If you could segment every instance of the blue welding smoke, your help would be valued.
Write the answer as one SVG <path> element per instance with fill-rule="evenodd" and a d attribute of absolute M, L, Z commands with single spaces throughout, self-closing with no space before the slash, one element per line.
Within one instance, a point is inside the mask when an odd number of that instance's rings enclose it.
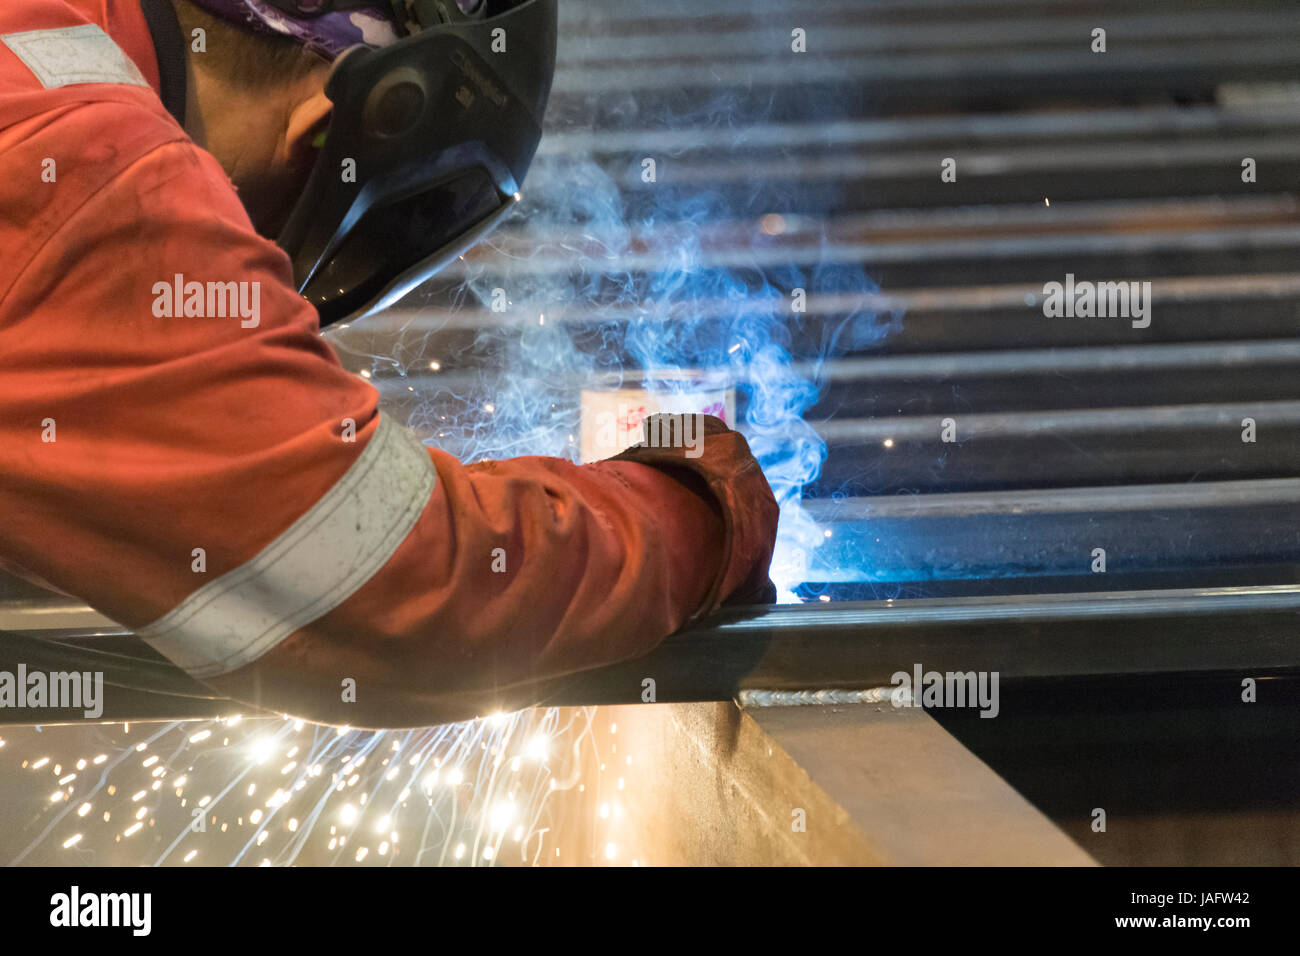
<path fill-rule="evenodd" d="M 805 415 L 820 399 L 822 365 L 847 349 L 861 349 L 882 336 L 899 317 L 851 307 L 856 295 L 866 299 L 878 290 L 862 270 L 825 255 L 830 243 L 820 219 L 771 212 L 771 185 L 746 181 L 743 132 L 728 127 L 725 109 L 704 109 L 701 135 L 732 140 L 738 178 L 726 192 L 673 182 L 675 156 L 660 156 L 655 181 L 647 181 L 643 157 L 601 154 L 599 136 L 562 134 L 543 141 L 515 217 L 443 278 L 446 292 L 425 293 L 430 310 L 393 355 L 372 356 L 376 385 L 405 401 L 408 423 L 466 461 L 534 454 L 579 458 L 580 390 L 593 384 L 642 386 L 644 371 L 686 370 L 721 375 L 737 389 L 738 421 L 779 500 L 781 517 L 772 576 L 786 601 L 806 578 L 811 557 L 824 541 L 823 530 L 802 506 L 802 490 L 818 476 L 828 448 Z M 819 308 L 819 300 L 834 299 L 835 311 Z M 797 206 L 797 197 L 783 196 L 782 208 Z M 420 308 L 418 295 L 402 305 Z"/>

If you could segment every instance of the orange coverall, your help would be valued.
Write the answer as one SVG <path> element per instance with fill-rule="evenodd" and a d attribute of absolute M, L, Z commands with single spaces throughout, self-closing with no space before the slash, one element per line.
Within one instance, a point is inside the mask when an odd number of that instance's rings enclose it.
<path fill-rule="evenodd" d="M 618 460 L 583 466 L 540 456 L 464 466 L 379 413 L 375 389 L 344 369 L 319 336 L 316 312 L 294 292 L 289 260 L 275 244 L 257 235 L 219 163 L 190 140 L 160 101 L 158 63 L 148 27 L 135 0 L 5 0 L 0 6 L 0 562 L 76 596 L 128 627 L 208 686 L 254 706 L 356 727 L 411 725 L 472 716 L 505 689 L 635 656 L 726 599 L 758 594 L 766 583 L 778 509 L 741 436 L 715 425 L 698 460 L 668 448 L 632 450 Z M 239 318 L 157 317 L 155 288 L 178 275 L 186 280 L 260 283 L 260 322 L 246 328 Z M 340 689 L 345 678 L 356 681 L 356 702 L 344 703 Z"/>

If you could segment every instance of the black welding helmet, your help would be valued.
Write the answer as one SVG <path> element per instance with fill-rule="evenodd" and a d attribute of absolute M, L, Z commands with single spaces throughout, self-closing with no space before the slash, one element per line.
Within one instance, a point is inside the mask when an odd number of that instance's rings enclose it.
<path fill-rule="evenodd" d="M 376 49 L 360 46 L 347 50 L 335 62 L 324 92 L 334 104 L 328 130 L 305 188 L 277 241 L 291 257 L 298 291 L 318 309 L 322 326 L 349 317 L 359 317 L 389 306 L 460 255 L 501 220 L 514 203 L 541 136 L 541 124 L 554 70 L 556 39 L 556 0 L 391 0 L 398 41 Z M 321 8 L 343 9 L 353 0 L 322 0 Z M 272 0 L 290 4 L 301 12 L 299 0 Z"/>

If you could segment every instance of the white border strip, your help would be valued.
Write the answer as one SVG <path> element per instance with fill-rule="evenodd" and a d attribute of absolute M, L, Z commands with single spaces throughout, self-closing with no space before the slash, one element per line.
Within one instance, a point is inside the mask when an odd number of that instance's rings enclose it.
<path fill-rule="evenodd" d="M 80 26 L 3 34 L 0 39 L 31 71 L 47 90 L 69 85 L 93 83 L 125 84 L 150 87 L 133 62 L 97 24 L 86 24 Z"/>
<path fill-rule="evenodd" d="M 437 480 L 429 453 L 412 432 L 381 416 L 377 431 L 348 471 L 312 508 L 254 558 L 194 592 L 164 616 L 136 633 L 179 667 L 200 679 L 233 671 L 260 658 L 293 633 L 343 603 L 375 574 L 398 548 L 425 509 Z"/>

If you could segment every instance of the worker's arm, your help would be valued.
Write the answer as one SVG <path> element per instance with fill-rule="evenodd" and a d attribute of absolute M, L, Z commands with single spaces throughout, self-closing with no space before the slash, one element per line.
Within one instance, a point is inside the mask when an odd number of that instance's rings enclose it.
<path fill-rule="evenodd" d="M 470 716 L 500 698 L 500 689 L 642 654 L 692 616 L 765 579 L 777 514 L 771 493 L 738 434 L 711 433 L 691 477 L 675 472 L 671 451 L 580 467 L 558 459 L 528 458 L 464 466 L 377 412 L 374 388 L 343 369 L 317 332 L 314 312 L 293 290 L 288 261 L 278 248 L 256 235 L 226 178 L 210 155 L 161 132 L 157 147 L 113 160 L 119 167 L 84 196 L 49 196 L 57 210 L 9 246 L 0 277 L 0 554 L 130 626 L 178 664 L 222 692 L 257 706 L 352 725 L 416 724 Z M 129 106 L 101 104 L 91 125 L 75 112 L 53 120 L 5 157 L 6 168 L 57 151 L 61 137 L 111 135 L 111 123 L 161 122 Z M 257 315 L 186 315 L 185 282 L 234 283 Z M 6 185 L 0 204 L 20 202 Z"/>

